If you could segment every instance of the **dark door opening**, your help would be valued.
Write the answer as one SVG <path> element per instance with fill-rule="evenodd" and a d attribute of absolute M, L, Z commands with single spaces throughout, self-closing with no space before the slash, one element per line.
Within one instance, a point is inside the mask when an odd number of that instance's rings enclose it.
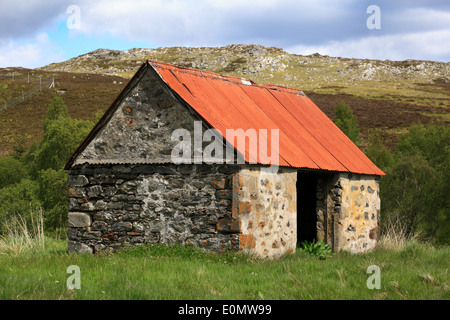
<path fill-rule="evenodd" d="M 316 206 L 317 174 L 305 172 L 298 172 L 297 179 L 297 246 L 300 247 L 302 242 L 305 241 L 311 242 L 316 240 L 317 231 L 316 228 L 317 221 Z"/>

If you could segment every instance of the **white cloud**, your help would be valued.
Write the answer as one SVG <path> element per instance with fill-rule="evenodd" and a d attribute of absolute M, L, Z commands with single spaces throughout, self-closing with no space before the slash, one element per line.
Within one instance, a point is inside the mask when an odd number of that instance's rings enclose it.
<path fill-rule="evenodd" d="M 144 40 L 156 46 L 214 46 L 235 43 L 255 43 L 283 47 L 292 52 L 317 52 L 337 56 L 353 56 L 362 58 L 403 59 L 411 58 L 448 60 L 450 56 L 448 43 L 450 12 L 421 6 L 411 7 L 382 7 L 382 25 L 381 36 L 368 36 L 372 32 L 366 29 L 365 20 L 368 16 L 365 9 L 357 8 L 355 1 L 347 0 L 341 2 L 337 5 L 329 0 L 303 1 L 293 0 L 198 0 L 194 1 L 162 0 L 125 2 L 116 0 L 102 0 L 94 2 L 82 0 L 80 4 L 82 15 L 82 33 L 99 36 L 106 34 L 131 40 Z M 303 45 L 294 46 L 297 41 L 303 41 Z"/>
<path fill-rule="evenodd" d="M 18 66 L 32 68 L 39 67 L 51 63 L 65 60 L 61 50 L 53 43 L 49 39 L 48 35 L 45 33 L 38 33 L 33 39 L 25 41 L 16 41 L 12 40 L 0 41 L 0 67 L 7 67 Z"/>
<path fill-rule="evenodd" d="M 58 45 L 69 51 L 67 42 L 59 44 L 38 37 L 40 33 L 54 36 L 55 20 L 60 22 L 68 18 L 66 10 L 69 5 L 79 5 L 81 16 L 81 30 L 70 30 L 69 37 L 74 36 L 73 47 L 85 37 L 98 38 L 105 37 L 129 41 L 141 41 L 153 46 L 219 46 L 234 43 L 253 43 L 286 48 L 291 52 L 306 53 L 318 52 L 335 56 L 353 56 L 363 58 L 400 59 L 417 58 L 449 61 L 450 6 L 442 4 L 438 0 L 430 2 L 424 0 L 380 1 L 382 25 L 382 30 L 371 32 L 366 26 L 368 0 L 343 0 L 338 2 L 331 0 L 159 0 L 135 0 L 131 1 L 115 0 L 51 0 L 47 1 L 31 0 L 24 2 L 13 0 L 0 0 L 0 65 L 34 65 L 42 65 L 62 58 L 61 52 L 56 49 Z M 19 57 L 27 58 L 22 63 Z"/>
<path fill-rule="evenodd" d="M 47 27 L 52 24 L 52 19 L 62 15 L 69 4 L 72 0 L 45 0 L 47 1 L 35 0 L 20 1 L 14 0 L 0 0 L 0 40 L 8 40 L 20 38 L 34 37 L 37 33 L 42 32 Z"/>
<path fill-rule="evenodd" d="M 332 41 L 318 45 L 297 45 L 286 49 L 288 52 L 305 55 L 316 53 L 337 57 L 376 59 L 404 60 L 408 59 L 449 61 L 450 53 L 450 46 L 446 45 L 450 42 L 450 30 L 441 30 L 437 31 L 433 31 L 381 36 L 375 36 L 356 39 L 351 39 L 343 41 Z"/>
<path fill-rule="evenodd" d="M 389 24 L 388 27 L 398 30 L 403 30 L 406 32 L 413 32 L 419 30 L 424 31 L 435 30 L 450 29 L 450 11 L 446 11 L 429 8 L 420 7 L 418 8 L 406 8 L 400 12 L 396 11 L 387 11 L 385 18 L 389 20 Z M 383 16 L 383 9 L 382 14 Z"/>
<path fill-rule="evenodd" d="M 251 40 L 257 38 L 288 42 L 287 38 L 300 26 L 306 31 L 310 25 L 315 27 L 320 26 L 322 31 L 327 29 L 332 21 L 338 21 L 349 11 L 352 1 L 348 0 L 343 1 L 338 5 L 330 5 L 330 0 L 303 1 L 291 0 L 194 0 L 189 1 L 171 0 L 136 1 L 100 0 L 95 2 L 84 0 L 78 3 L 81 9 L 82 23 L 81 31 L 89 35 L 99 35 L 108 33 L 118 37 L 125 37 L 129 40 L 145 40 L 158 45 L 212 45 Z"/>

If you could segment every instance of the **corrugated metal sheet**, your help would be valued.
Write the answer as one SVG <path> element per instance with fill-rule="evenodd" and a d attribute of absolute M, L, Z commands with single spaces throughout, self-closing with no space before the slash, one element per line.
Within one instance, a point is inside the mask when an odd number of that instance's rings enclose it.
<path fill-rule="evenodd" d="M 173 90 L 188 104 L 210 125 L 216 129 L 226 138 L 226 129 L 241 129 L 245 131 L 249 129 L 279 129 L 279 165 L 292 167 L 378 175 L 385 174 L 371 162 L 357 146 L 301 91 L 296 89 L 273 85 L 257 85 L 251 80 L 228 76 L 223 76 L 213 73 L 187 68 L 182 68 L 167 64 L 154 61 L 147 61 L 155 69 L 167 85 Z M 249 144 L 241 145 L 236 141 L 229 141 L 245 158 L 246 162 L 268 164 L 257 157 L 252 157 L 249 148 Z"/>

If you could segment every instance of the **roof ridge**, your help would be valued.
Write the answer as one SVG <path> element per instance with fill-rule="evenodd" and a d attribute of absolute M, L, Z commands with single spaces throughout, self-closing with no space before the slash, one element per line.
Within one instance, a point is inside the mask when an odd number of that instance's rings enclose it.
<path fill-rule="evenodd" d="M 250 79 L 246 78 L 228 75 L 225 75 L 209 71 L 188 67 L 183 67 L 171 64 L 161 62 L 152 60 L 148 60 L 146 61 L 154 67 L 169 70 L 175 70 L 178 72 L 186 73 L 196 75 L 222 80 L 227 80 L 231 82 L 238 83 L 242 83 L 242 80 L 246 80 L 254 85 L 258 85 Z"/>
<path fill-rule="evenodd" d="M 287 93 L 290 93 L 298 95 L 306 96 L 302 90 L 300 89 L 295 88 L 281 85 L 273 84 L 262 84 L 264 85 L 260 85 L 260 87 L 266 88 L 270 90 L 275 90 Z"/>
<path fill-rule="evenodd" d="M 162 62 L 154 60 L 147 60 L 147 62 L 154 67 L 169 70 L 177 70 L 177 72 L 182 72 L 195 75 L 203 76 L 207 78 L 211 78 L 225 81 L 229 81 L 233 83 L 239 84 L 250 85 L 257 87 L 280 91 L 297 95 L 306 96 L 302 90 L 296 88 L 274 84 L 257 84 L 252 80 L 248 78 L 229 75 L 225 75 L 217 73 L 211 71 L 207 71 L 190 67 L 183 67 L 172 64 Z"/>

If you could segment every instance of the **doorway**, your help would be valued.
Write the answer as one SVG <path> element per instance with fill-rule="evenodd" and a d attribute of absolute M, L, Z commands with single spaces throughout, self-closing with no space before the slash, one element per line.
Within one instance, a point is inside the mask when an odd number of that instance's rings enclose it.
<path fill-rule="evenodd" d="M 302 242 L 305 241 L 311 242 L 317 240 L 317 222 L 316 203 L 317 177 L 316 173 L 303 172 L 299 171 L 297 174 L 297 247 L 301 247 Z"/>

